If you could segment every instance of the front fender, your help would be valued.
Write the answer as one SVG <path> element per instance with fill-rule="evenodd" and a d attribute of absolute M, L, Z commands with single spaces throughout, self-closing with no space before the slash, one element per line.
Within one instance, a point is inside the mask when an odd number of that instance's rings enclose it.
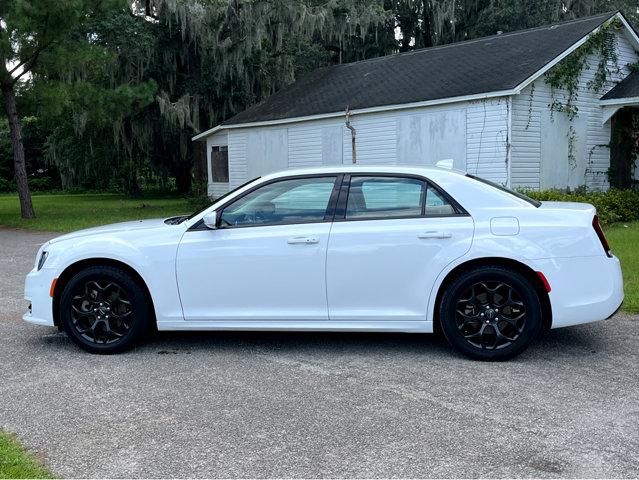
<path fill-rule="evenodd" d="M 183 321 L 183 314 L 176 281 L 175 262 L 178 244 L 185 230 L 167 228 L 142 231 L 122 232 L 116 235 L 105 234 L 78 238 L 50 244 L 46 268 L 55 273 L 54 278 L 58 278 L 79 262 L 90 261 L 96 265 L 102 260 L 119 262 L 134 270 L 144 282 L 151 296 L 155 308 L 157 323 Z"/>

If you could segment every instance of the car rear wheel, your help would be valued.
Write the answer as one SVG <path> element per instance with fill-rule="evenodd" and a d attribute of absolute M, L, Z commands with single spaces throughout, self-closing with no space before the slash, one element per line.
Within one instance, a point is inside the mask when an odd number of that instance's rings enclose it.
<path fill-rule="evenodd" d="M 536 291 L 527 279 L 518 272 L 497 266 L 486 266 L 467 271 L 457 276 L 447 288 L 442 298 L 440 309 L 440 318 L 442 330 L 447 339 L 457 350 L 474 359 L 499 361 L 510 359 L 525 350 L 541 331 L 541 305 Z"/>
<path fill-rule="evenodd" d="M 60 298 L 60 321 L 65 331 L 72 341 L 88 352 L 104 354 L 117 353 L 130 348 L 142 339 L 148 329 L 149 319 L 149 304 L 144 290 L 133 277 L 121 269 L 109 266 L 94 266 L 81 271 L 71 278 L 65 287 Z"/>

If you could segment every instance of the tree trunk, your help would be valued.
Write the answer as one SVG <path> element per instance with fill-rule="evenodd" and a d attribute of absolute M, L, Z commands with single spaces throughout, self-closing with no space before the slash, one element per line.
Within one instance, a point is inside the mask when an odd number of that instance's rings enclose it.
<path fill-rule="evenodd" d="M 423 0 L 423 22 L 422 26 L 423 44 L 424 47 L 429 47 L 433 46 L 433 39 L 432 24 L 433 16 L 432 7 L 429 0 Z"/>
<path fill-rule="evenodd" d="M 622 108 L 611 119 L 610 171 L 609 180 L 612 187 L 623 189 L 631 188 L 632 184 L 633 149 L 635 140 L 633 132 L 633 111 L 629 108 Z"/>
<path fill-rule="evenodd" d="M 176 184 L 176 189 L 179 194 L 187 194 L 190 192 L 192 179 L 191 170 L 191 165 L 186 162 L 178 162 L 175 172 Z"/>
<path fill-rule="evenodd" d="M 35 218 L 35 214 L 28 185 L 25 161 L 24 148 L 22 140 L 21 127 L 20 120 L 18 116 L 16 105 L 15 94 L 12 85 L 3 84 L 1 88 L 5 112 L 7 116 L 10 128 L 12 146 L 14 158 L 14 172 L 20 203 L 22 219 Z"/>
<path fill-rule="evenodd" d="M 207 142 L 205 141 L 193 142 L 193 157 L 194 161 L 193 166 L 193 178 L 196 182 L 203 183 L 208 182 L 207 149 Z"/>

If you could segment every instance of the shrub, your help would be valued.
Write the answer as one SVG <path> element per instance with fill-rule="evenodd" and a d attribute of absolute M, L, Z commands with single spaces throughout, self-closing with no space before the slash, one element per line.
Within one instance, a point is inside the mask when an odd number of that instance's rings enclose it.
<path fill-rule="evenodd" d="M 0 177 L 0 192 L 4 193 L 7 192 L 11 192 L 15 191 L 15 184 L 7 179 L 3 178 Z"/>
<path fill-rule="evenodd" d="M 39 178 L 31 178 L 28 182 L 30 190 L 35 191 L 48 191 L 53 189 L 53 180 L 49 177 L 41 177 Z"/>
<path fill-rule="evenodd" d="M 208 187 L 207 182 L 193 182 L 191 186 L 191 191 L 187 198 L 187 206 L 194 211 L 198 211 L 209 206 L 212 202 L 207 193 Z"/>
<path fill-rule="evenodd" d="M 558 190 L 532 191 L 527 191 L 524 193 L 532 198 L 542 201 L 567 201 L 594 204 L 601 223 L 608 225 L 617 222 L 626 222 L 639 220 L 639 192 L 632 190 L 623 190 L 611 189 L 605 192 L 588 192 L 583 189 L 578 189 L 572 192 L 566 192 Z"/>

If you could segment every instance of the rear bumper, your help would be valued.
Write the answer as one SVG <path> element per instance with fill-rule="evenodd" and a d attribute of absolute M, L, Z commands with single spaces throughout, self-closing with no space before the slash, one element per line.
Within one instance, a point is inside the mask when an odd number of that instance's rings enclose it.
<path fill-rule="evenodd" d="M 562 327 L 592 322 L 606 319 L 613 315 L 619 308 L 624 299 L 622 274 L 619 260 L 615 257 L 598 256 L 594 257 L 580 257 L 539 260 L 535 262 L 538 270 L 543 272 L 549 282 L 551 289 L 549 295 L 552 311 L 552 328 Z"/>
<path fill-rule="evenodd" d="M 52 307 L 52 299 L 49 294 L 52 282 L 55 277 L 55 270 L 44 268 L 39 271 L 33 269 L 27 276 L 25 282 L 25 299 L 31 304 L 31 308 L 23 316 L 24 321 L 34 324 L 46 326 L 54 326 Z"/>

